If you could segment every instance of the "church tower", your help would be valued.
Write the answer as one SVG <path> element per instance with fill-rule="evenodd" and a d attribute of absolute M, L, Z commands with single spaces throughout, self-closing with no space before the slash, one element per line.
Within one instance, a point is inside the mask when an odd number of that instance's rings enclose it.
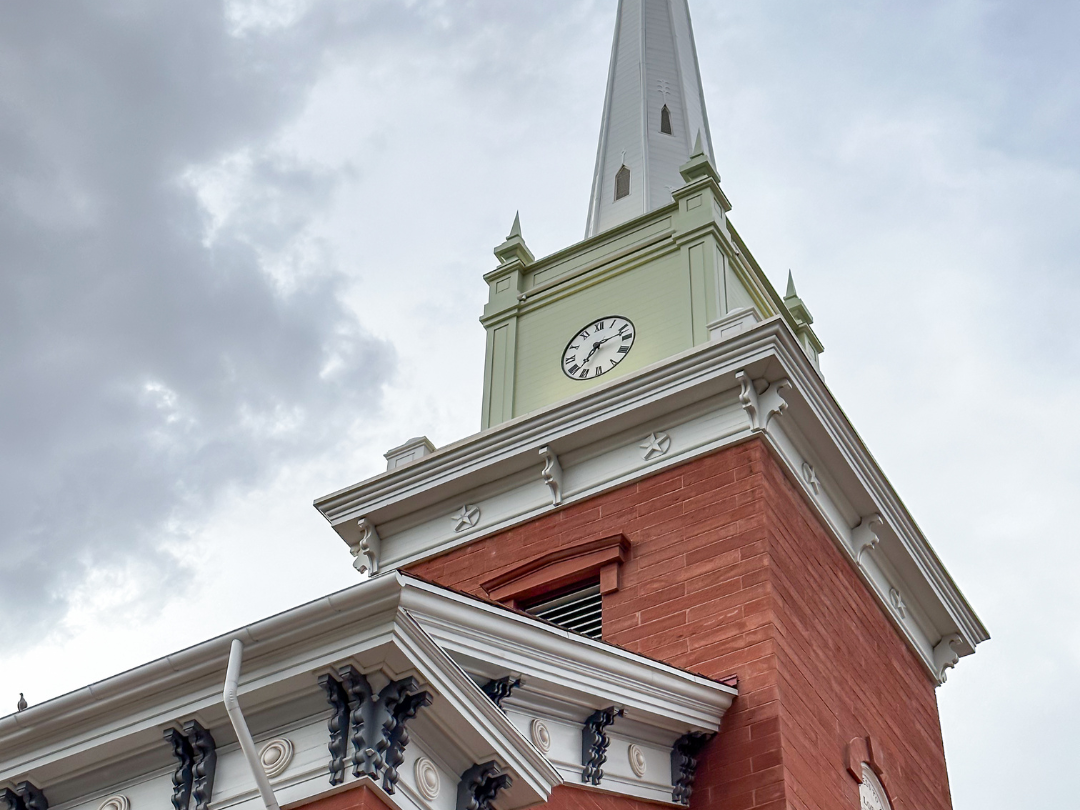
<path fill-rule="evenodd" d="M 779 316 L 789 327 L 816 368 L 823 346 L 811 327 L 812 320 L 805 306 L 792 307 L 777 293 L 748 250 L 728 216 L 732 206 L 722 189 L 715 163 L 687 0 L 620 0 L 585 240 L 537 261 L 527 247 L 517 218 L 505 242 L 494 250 L 500 265 L 485 276 L 490 297 L 481 320 L 488 332 L 482 427 L 488 428 L 647 367 L 695 347 L 738 334 L 753 324 Z M 617 340 L 611 339 L 611 330 L 622 332 Z"/>
<path fill-rule="evenodd" d="M 658 806 L 704 810 L 948 810 L 952 807 L 935 694 L 951 669 L 989 635 L 831 393 L 818 368 L 822 345 L 790 275 L 783 297 L 772 286 L 730 219 L 710 134 L 687 0 L 620 0 L 585 240 L 538 260 L 529 249 L 517 217 L 485 277 L 490 293 L 481 321 L 487 333 L 481 432 L 440 448 L 421 436 L 386 452 L 387 471 L 315 500 L 316 507 L 348 548 L 359 584 L 0 721 L 0 799 L 11 810 L 88 810 L 308 808 L 322 810 L 640 810 Z"/>

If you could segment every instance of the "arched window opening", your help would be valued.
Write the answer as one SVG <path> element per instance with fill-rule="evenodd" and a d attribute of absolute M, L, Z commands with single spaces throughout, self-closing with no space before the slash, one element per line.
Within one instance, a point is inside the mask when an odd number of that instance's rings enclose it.
<path fill-rule="evenodd" d="M 661 111 L 660 122 L 660 130 L 662 134 L 672 135 L 671 113 L 667 105 L 664 105 Z"/>
<path fill-rule="evenodd" d="M 630 195 L 631 185 L 631 172 L 624 164 L 616 174 L 615 183 L 615 200 L 617 201 Z"/>

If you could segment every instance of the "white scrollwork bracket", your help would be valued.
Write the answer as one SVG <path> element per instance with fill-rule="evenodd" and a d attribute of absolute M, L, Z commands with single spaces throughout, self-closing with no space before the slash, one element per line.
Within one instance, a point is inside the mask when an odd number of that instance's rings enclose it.
<path fill-rule="evenodd" d="M 362 574 L 373 576 L 378 572 L 378 564 L 381 551 L 381 539 L 374 524 L 366 518 L 362 518 L 357 522 L 361 533 L 360 541 L 355 545 L 350 545 L 350 550 L 355 558 L 353 567 Z"/>
<path fill-rule="evenodd" d="M 859 525 L 853 531 L 853 548 L 856 555 L 856 563 L 861 566 L 863 554 L 868 551 L 874 551 L 880 543 L 879 530 L 885 523 L 879 513 L 863 518 Z"/>
<path fill-rule="evenodd" d="M 758 393 L 755 383 L 743 369 L 736 373 L 736 379 L 741 385 L 739 398 L 743 408 L 749 416 L 752 431 L 766 431 L 773 417 L 783 416 L 789 405 L 782 392 L 793 387 L 789 379 L 785 378 L 770 384 L 762 393 Z"/>
<path fill-rule="evenodd" d="M 956 666 L 959 661 L 959 655 L 956 649 L 963 641 L 958 634 L 950 634 L 943 637 L 933 650 L 934 664 L 939 682 L 943 685 L 946 681 L 946 671 Z"/>
<path fill-rule="evenodd" d="M 541 475 L 544 483 L 550 488 L 553 506 L 558 506 L 562 503 L 563 480 L 563 472 L 557 455 L 551 451 L 547 446 L 538 451 L 545 463 Z"/>

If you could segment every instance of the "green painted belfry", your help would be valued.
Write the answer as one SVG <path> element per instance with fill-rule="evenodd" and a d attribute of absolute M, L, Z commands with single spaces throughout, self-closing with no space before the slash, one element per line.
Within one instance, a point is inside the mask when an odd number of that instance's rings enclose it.
<path fill-rule="evenodd" d="M 589 218 L 588 239 L 538 260 L 526 245 L 517 216 L 506 240 L 494 250 L 499 265 L 485 276 L 490 295 L 481 320 L 487 331 L 482 428 L 487 428 L 544 408 L 708 342 L 728 340 L 769 318 L 783 318 L 815 365 L 823 348 L 813 331 L 808 310 L 797 296 L 781 297 L 767 279 L 728 218 L 732 207 L 721 188 L 711 143 L 686 0 L 621 0 Z M 628 190 L 614 175 L 629 170 Z M 637 153 L 631 147 L 618 144 L 637 140 Z M 627 79 L 630 74 L 646 77 L 644 81 Z"/>

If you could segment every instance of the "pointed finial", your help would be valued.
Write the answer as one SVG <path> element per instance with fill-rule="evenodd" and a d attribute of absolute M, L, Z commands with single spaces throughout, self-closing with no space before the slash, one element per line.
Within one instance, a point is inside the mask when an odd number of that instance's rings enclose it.
<path fill-rule="evenodd" d="M 28 704 L 25 699 L 24 694 L 20 692 L 20 696 L 19 700 L 17 704 L 17 711 L 22 711 L 28 708 Z"/>
<path fill-rule="evenodd" d="M 691 157 L 693 157 L 704 154 L 704 150 L 702 134 L 700 128 L 697 133 L 695 144 Z"/>
<path fill-rule="evenodd" d="M 511 230 L 504 243 L 495 248 L 494 253 L 502 264 L 516 260 L 525 265 L 531 264 L 534 260 L 534 256 L 526 245 L 521 233 L 520 212 L 516 212 Z"/>
<path fill-rule="evenodd" d="M 793 275 L 791 270 L 789 268 L 789 272 L 787 286 L 787 290 L 784 298 L 792 298 L 797 297 L 797 293 L 793 279 Z"/>

